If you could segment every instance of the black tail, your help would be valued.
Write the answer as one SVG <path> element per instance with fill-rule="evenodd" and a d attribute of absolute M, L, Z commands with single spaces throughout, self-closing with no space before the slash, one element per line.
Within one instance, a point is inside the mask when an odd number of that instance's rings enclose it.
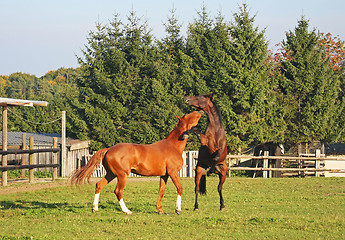
<path fill-rule="evenodd" d="M 206 175 L 203 175 L 200 180 L 199 187 L 199 193 L 205 195 L 206 195 Z"/>

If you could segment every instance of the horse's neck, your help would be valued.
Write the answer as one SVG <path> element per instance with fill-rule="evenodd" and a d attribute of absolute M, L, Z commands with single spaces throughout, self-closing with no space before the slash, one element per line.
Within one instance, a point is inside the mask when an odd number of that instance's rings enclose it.
<path fill-rule="evenodd" d="M 223 139 L 225 139 L 225 134 L 218 112 L 214 106 L 213 107 L 206 110 L 205 111 L 208 115 L 208 123 L 205 135 L 208 139 L 208 146 L 212 153 L 223 146 Z"/>
<path fill-rule="evenodd" d="M 206 110 L 204 111 L 207 113 L 209 122 L 208 127 L 208 128 L 210 127 L 215 129 L 217 125 L 218 126 L 222 127 L 222 126 L 221 122 L 220 117 L 214 105 L 213 105 Z"/>
<path fill-rule="evenodd" d="M 179 140 L 180 136 L 184 133 L 180 129 L 176 127 L 165 139 L 167 141 L 182 154 L 183 150 L 184 151 L 187 141 L 187 139 Z"/>

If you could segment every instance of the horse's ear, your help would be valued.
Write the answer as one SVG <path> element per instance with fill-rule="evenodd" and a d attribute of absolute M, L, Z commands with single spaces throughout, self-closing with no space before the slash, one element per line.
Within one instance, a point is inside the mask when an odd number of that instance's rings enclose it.
<path fill-rule="evenodd" d="M 213 97 L 213 93 L 209 94 L 208 93 L 208 97 L 210 98 L 211 101 Z"/>
<path fill-rule="evenodd" d="M 179 119 L 180 122 L 182 118 L 176 115 L 174 116 L 178 119 Z"/>

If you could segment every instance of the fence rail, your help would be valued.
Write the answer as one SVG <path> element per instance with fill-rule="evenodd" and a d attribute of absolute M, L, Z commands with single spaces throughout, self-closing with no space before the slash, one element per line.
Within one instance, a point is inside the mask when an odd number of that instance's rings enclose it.
<path fill-rule="evenodd" d="M 0 150 L 0 155 L 17 154 L 29 154 L 36 153 L 51 152 L 55 153 L 60 151 L 60 148 L 46 148 L 44 149 L 28 149 L 24 150 L 18 149 L 13 149 L 4 151 Z"/>
<path fill-rule="evenodd" d="M 345 173 L 345 157 L 333 157 L 329 156 L 321 155 L 319 150 L 317 150 L 315 155 L 312 154 L 296 156 L 269 156 L 267 151 L 263 156 L 239 155 L 228 155 L 227 158 L 230 159 L 248 159 L 259 160 L 263 161 L 263 167 L 251 167 L 235 166 L 231 166 L 231 161 L 227 161 L 229 162 L 228 170 L 229 168 L 229 176 L 232 170 L 259 171 L 263 171 L 263 177 L 266 178 L 271 177 L 272 171 L 289 172 L 304 172 L 302 173 L 310 172 L 315 173 L 315 176 L 320 176 L 320 172 L 325 172 L 341 174 Z M 268 167 L 268 160 L 284 160 L 289 162 L 298 161 L 298 167 L 293 168 L 289 167 Z M 337 167 L 328 168 L 324 166 L 321 166 L 321 162 L 325 162 L 327 161 L 342 161 L 343 163 L 342 167 L 339 167 L 340 163 Z M 301 166 L 300 162 L 306 162 L 311 161 L 316 167 L 305 167 Z"/>
<path fill-rule="evenodd" d="M 328 160 L 345 161 L 345 158 L 343 157 L 335 157 L 325 156 L 315 157 L 307 156 L 309 157 L 299 156 L 268 156 L 270 155 L 264 156 L 260 156 L 242 155 L 228 155 L 227 158 L 239 159 L 257 159 L 262 160 L 266 159 L 277 160 Z"/>
<path fill-rule="evenodd" d="M 33 137 L 30 137 L 30 142 L 29 149 L 19 149 L 1 150 L 0 153 L 1 156 L 5 156 L 12 154 L 18 154 L 22 155 L 22 160 L 21 164 L 12 165 L 8 165 L 7 156 L 5 159 L 5 162 L 3 157 L 1 163 L 0 170 L 2 173 L 2 185 L 5 186 L 7 185 L 7 170 L 25 169 L 29 169 L 29 183 L 33 182 L 34 177 L 34 173 L 33 169 L 38 168 L 52 168 L 52 178 L 54 181 L 57 177 L 57 168 L 61 165 L 58 162 L 58 156 L 57 154 L 60 150 L 60 148 L 57 148 L 57 138 L 53 138 L 53 148 L 38 149 L 34 149 L 34 141 Z M 34 164 L 34 154 L 38 153 L 53 153 L 52 163 L 38 164 Z M 23 159 L 24 154 L 29 154 L 29 164 L 25 164 L 24 157 Z M 22 173 L 23 177 L 25 175 Z"/>
<path fill-rule="evenodd" d="M 339 157 L 313 156 L 315 157 L 309 156 L 269 156 L 267 152 L 266 155 L 262 156 L 242 155 L 233 155 L 229 154 L 227 157 L 228 162 L 229 176 L 233 170 L 258 171 L 262 171 L 264 178 L 270 177 L 272 171 L 291 172 L 312 172 L 316 173 L 323 172 L 328 172 L 345 173 L 345 168 L 327 168 L 319 166 L 320 161 L 326 161 L 330 160 L 335 161 L 344 161 L 345 164 L 345 158 Z M 185 151 L 183 154 L 183 166 L 179 173 L 179 177 L 195 177 L 195 168 L 197 164 L 198 155 L 198 151 Z M 268 160 L 284 160 L 291 161 L 295 160 L 300 161 L 315 161 L 315 167 L 294 168 L 278 167 L 268 167 Z M 230 159 L 241 159 L 256 160 L 263 161 L 263 167 L 253 167 L 235 166 L 231 163 Z M 91 177 L 101 177 L 105 175 L 105 170 L 103 166 L 99 164 L 95 169 Z M 89 159 L 90 159 L 91 155 L 86 158 L 85 165 Z M 138 176 L 132 173 L 131 172 L 130 176 Z"/>

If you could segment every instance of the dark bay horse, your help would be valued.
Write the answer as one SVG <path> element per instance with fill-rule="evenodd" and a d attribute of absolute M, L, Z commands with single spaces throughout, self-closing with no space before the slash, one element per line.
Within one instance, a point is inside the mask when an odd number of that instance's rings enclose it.
<path fill-rule="evenodd" d="M 129 214 L 133 214 L 126 206 L 123 199 L 123 191 L 130 172 L 145 176 L 160 176 L 160 182 L 158 202 L 156 206 L 159 214 L 163 213 L 161 203 L 164 193 L 167 180 L 169 175 L 177 189 L 178 195 L 176 205 L 176 213 L 180 214 L 181 210 L 182 191 L 182 187 L 180 182 L 179 173 L 183 165 L 182 154 L 186 145 L 188 136 L 188 131 L 197 125 L 202 115 L 202 111 L 194 111 L 181 117 L 176 116 L 179 121 L 174 129 L 166 138 L 155 143 L 146 145 L 142 144 L 122 143 L 117 144 L 109 148 L 102 149 L 96 152 L 86 165 L 76 171 L 71 178 L 71 183 L 80 184 L 86 182 L 90 177 L 96 165 L 102 163 L 106 171 L 105 177 L 96 184 L 96 188 L 93 206 L 93 211 L 98 212 L 99 195 L 102 189 L 105 186 L 116 177 L 118 178 L 117 184 L 115 190 L 115 194 L 124 213 Z"/>
<path fill-rule="evenodd" d="M 227 168 L 226 160 L 227 154 L 227 146 L 225 132 L 221 122 L 221 117 L 218 108 L 212 101 L 212 95 L 202 95 L 200 96 L 186 96 L 184 100 L 189 105 L 206 112 L 208 116 L 208 125 L 205 134 L 198 134 L 201 144 L 199 151 L 197 167 L 196 166 L 195 187 L 195 201 L 194 210 L 198 210 L 198 193 L 206 194 L 206 174 L 216 173 L 219 177 L 218 191 L 220 198 L 220 210 L 225 209 L 222 193 L 222 188 L 226 178 Z"/>

